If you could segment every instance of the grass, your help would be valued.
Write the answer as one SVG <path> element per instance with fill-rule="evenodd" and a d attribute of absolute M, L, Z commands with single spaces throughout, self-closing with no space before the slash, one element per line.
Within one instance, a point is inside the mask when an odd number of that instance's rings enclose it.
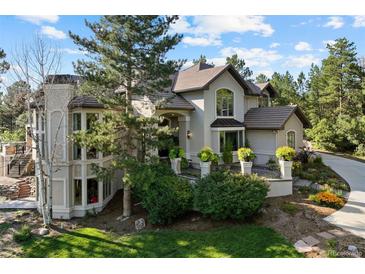
<path fill-rule="evenodd" d="M 84 228 L 62 234 L 56 237 L 45 237 L 41 239 L 32 239 L 22 244 L 23 257 L 61 257 L 66 258 L 73 257 L 82 258 L 89 257 L 109 257 L 132 258 L 136 257 L 155 258 L 220 258 L 224 257 L 243 258 L 283 258 L 302 257 L 287 240 L 270 228 L 252 225 L 244 225 L 198 232 L 190 231 L 177 231 L 167 230 L 156 232 L 143 232 L 136 234 L 122 236 L 118 236 L 103 232 L 94 228 Z"/>
<path fill-rule="evenodd" d="M 4 232 L 11 227 L 11 224 L 7 223 L 1 223 L 0 226 L 0 234 L 1 236 L 3 232 Z"/>
<path fill-rule="evenodd" d="M 280 209 L 286 213 L 290 214 L 292 216 L 296 214 L 299 210 L 298 206 L 294 204 L 286 202 L 285 202 L 281 204 Z"/>

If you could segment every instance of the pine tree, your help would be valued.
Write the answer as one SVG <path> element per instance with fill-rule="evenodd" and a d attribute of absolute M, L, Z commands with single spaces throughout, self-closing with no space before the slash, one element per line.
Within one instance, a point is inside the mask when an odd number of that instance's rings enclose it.
<path fill-rule="evenodd" d="M 260 73 L 260 74 L 256 76 L 255 82 L 258 83 L 264 83 L 269 82 L 269 78 L 264 74 Z"/>
<path fill-rule="evenodd" d="M 199 63 L 200 62 L 206 64 L 208 64 L 207 57 L 205 55 L 201 54 L 198 59 L 193 59 L 192 63 L 195 65 Z M 213 62 L 210 62 L 209 65 L 214 66 L 215 66 Z"/>
<path fill-rule="evenodd" d="M 5 54 L 4 50 L 0 48 L 0 76 L 8 70 L 9 70 L 10 66 L 8 62 L 5 61 L 6 54 Z M 1 76 L 0 78 L 0 84 L 2 81 Z"/>
<path fill-rule="evenodd" d="M 288 105 L 290 104 L 301 105 L 301 98 L 297 91 L 297 84 L 292 75 L 287 71 L 285 74 L 281 74 L 276 72 L 274 73 L 270 82 L 277 91 L 279 92 L 279 96 L 272 101 L 276 105 Z"/>
<path fill-rule="evenodd" d="M 179 34 L 171 35 L 167 33 L 171 24 L 175 23 L 177 16 L 103 16 L 99 22 L 93 23 L 86 21 L 86 25 L 94 34 L 93 38 L 82 38 L 78 35 L 70 32 L 70 36 L 79 47 L 89 53 L 91 61 L 79 60 L 74 64 L 76 72 L 87 80 L 83 86 L 82 91 L 92 95 L 105 104 L 115 112 L 106 114 L 106 121 L 95 126 L 95 132 L 85 138 L 79 138 L 87 144 L 95 146 L 100 150 L 113 153 L 116 157 L 115 162 L 115 168 L 124 169 L 123 185 L 124 183 L 123 216 L 127 217 L 131 215 L 131 187 L 128 177 L 129 170 L 138 159 L 138 146 L 137 139 L 141 123 L 139 116 L 134 113 L 132 99 L 150 96 L 162 91 L 171 84 L 170 76 L 181 67 L 182 62 L 166 60 L 166 53 L 177 45 L 182 38 Z"/>
<path fill-rule="evenodd" d="M 226 60 L 226 64 L 230 64 L 234 66 L 235 68 L 245 80 L 250 80 L 250 79 L 253 74 L 253 73 L 248 66 L 247 68 L 244 59 L 240 59 L 237 54 L 235 54 L 230 57 L 227 57 Z"/>

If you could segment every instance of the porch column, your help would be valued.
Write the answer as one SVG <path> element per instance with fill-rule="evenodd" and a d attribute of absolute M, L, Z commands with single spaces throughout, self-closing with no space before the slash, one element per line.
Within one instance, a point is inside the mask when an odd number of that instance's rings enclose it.
<path fill-rule="evenodd" d="M 186 115 L 187 116 L 180 116 L 178 117 L 179 127 L 179 146 L 181 146 L 185 151 L 186 157 L 187 159 L 191 159 L 190 150 L 190 139 L 187 138 L 187 132 L 190 131 L 190 116 Z"/>

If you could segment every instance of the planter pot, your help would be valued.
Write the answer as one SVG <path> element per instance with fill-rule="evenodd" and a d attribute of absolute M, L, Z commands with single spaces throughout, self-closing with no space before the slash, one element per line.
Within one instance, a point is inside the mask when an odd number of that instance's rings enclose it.
<path fill-rule="evenodd" d="M 281 176 L 282 179 L 292 179 L 292 166 L 293 162 L 292 161 L 288 161 L 280 160 L 279 161 Z"/>
<path fill-rule="evenodd" d="M 181 158 L 176 158 L 174 159 L 170 159 L 171 165 L 172 170 L 178 175 L 181 174 Z"/>
<path fill-rule="evenodd" d="M 244 175 L 250 175 L 251 173 L 253 163 L 251 162 L 240 161 L 241 167 L 241 173 Z"/>
<path fill-rule="evenodd" d="M 210 174 L 211 161 L 210 163 L 210 161 L 208 162 L 200 162 L 201 174 L 201 178 L 202 178 Z"/>

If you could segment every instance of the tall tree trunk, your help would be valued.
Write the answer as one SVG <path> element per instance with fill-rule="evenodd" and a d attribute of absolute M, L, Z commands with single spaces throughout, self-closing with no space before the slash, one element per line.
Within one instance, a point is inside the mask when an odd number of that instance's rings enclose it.
<path fill-rule="evenodd" d="M 132 205 L 131 196 L 131 188 L 129 184 L 130 183 L 124 183 L 123 203 L 123 217 L 130 217 L 132 214 L 132 208 L 131 203 Z"/>

